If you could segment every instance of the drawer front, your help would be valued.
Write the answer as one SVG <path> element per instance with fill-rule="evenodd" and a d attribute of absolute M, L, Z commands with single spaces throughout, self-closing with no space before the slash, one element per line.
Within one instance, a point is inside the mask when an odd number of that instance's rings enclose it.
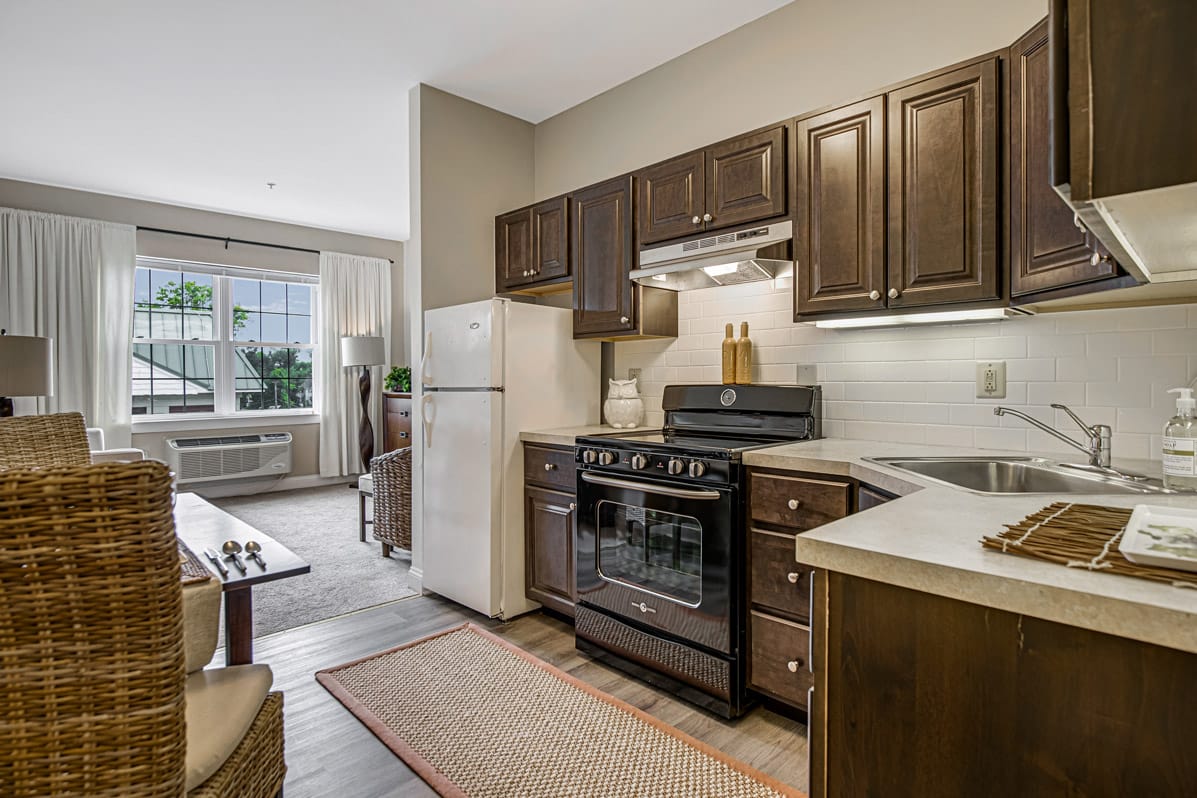
<path fill-rule="evenodd" d="M 802 619 L 809 619 L 812 567 L 795 562 L 795 535 L 753 529 L 750 534 L 750 597 L 753 604 Z"/>
<path fill-rule="evenodd" d="M 757 522 L 785 526 L 800 531 L 812 528 L 846 516 L 851 512 L 852 485 L 846 482 L 752 472 L 750 476 L 750 511 L 752 519 Z"/>
<path fill-rule="evenodd" d="M 558 488 L 572 494 L 576 492 L 576 480 L 574 454 L 572 449 L 547 448 L 525 445 L 525 480 Z"/>
<path fill-rule="evenodd" d="M 806 709 L 808 689 L 815 683 L 808 659 L 809 655 L 810 633 L 808 627 L 758 612 L 752 610 L 750 620 L 751 644 L 750 648 L 749 681 L 752 688 L 799 708 Z"/>

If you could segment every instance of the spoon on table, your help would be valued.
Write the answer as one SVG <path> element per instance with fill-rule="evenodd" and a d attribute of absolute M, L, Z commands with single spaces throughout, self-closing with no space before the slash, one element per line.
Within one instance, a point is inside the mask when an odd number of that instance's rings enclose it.
<path fill-rule="evenodd" d="M 240 556 L 242 549 L 241 544 L 234 540 L 227 540 L 222 546 L 222 550 L 235 565 L 243 575 L 247 573 L 247 568 Z"/>
<path fill-rule="evenodd" d="M 260 553 L 262 549 L 259 543 L 253 540 L 248 540 L 244 547 L 245 551 L 249 554 L 250 558 L 257 562 L 262 569 L 266 571 L 266 563 Z"/>

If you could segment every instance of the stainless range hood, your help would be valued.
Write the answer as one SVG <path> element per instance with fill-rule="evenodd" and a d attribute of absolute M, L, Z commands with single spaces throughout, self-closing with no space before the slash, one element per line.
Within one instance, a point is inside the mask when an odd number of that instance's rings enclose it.
<path fill-rule="evenodd" d="M 639 284 L 676 291 L 681 291 L 772 279 L 792 274 L 792 222 L 788 221 L 767 225 L 760 225 L 678 243 L 645 249 L 640 253 L 639 268 L 630 273 L 631 279 Z"/>

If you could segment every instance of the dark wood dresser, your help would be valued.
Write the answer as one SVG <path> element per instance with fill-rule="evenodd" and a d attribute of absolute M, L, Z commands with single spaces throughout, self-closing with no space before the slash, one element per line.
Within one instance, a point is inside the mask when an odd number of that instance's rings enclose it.
<path fill-rule="evenodd" d="M 412 422 L 412 403 L 411 394 L 383 392 L 383 453 L 411 446 Z"/>

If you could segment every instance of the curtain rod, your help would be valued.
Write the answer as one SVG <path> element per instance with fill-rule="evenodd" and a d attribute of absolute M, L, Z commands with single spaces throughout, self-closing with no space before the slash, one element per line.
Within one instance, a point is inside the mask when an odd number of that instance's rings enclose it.
<path fill-rule="evenodd" d="M 320 251 L 315 249 L 241 239 L 152 227 L 138 226 L 137 229 L 149 232 L 188 237 L 224 242 L 226 251 L 230 243 L 309 253 L 319 255 Z M 386 258 L 393 265 L 395 260 Z"/>

